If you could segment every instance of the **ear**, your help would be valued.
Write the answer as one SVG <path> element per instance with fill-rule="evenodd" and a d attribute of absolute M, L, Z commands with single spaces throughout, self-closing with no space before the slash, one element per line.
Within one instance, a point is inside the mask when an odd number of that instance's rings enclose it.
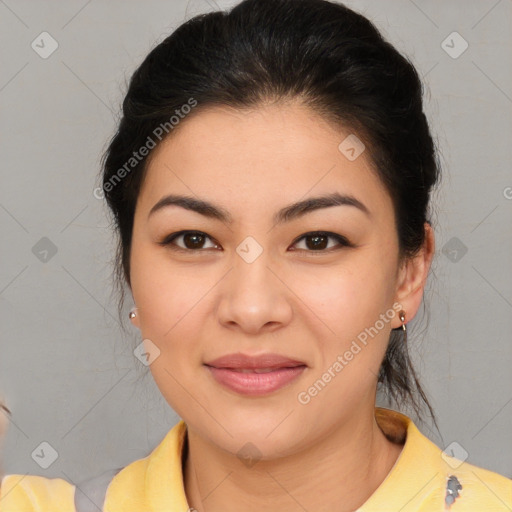
<path fill-rule="evenodd" d="M 416 314 L 422 302 L 424 289 L 435 250 L 435 241 L 433 229 L 429 223 L 425 222 L 424 226 L 425 232 L 425 239 L 422 247 L 418 253 L 412 258 L 407 259 L 402 265 L 400 269 L 395 298 L 405 312 L 405 323 L 408 323 Z M 401 323 L 397 315 L 394 327 L 400 327 Z"/>

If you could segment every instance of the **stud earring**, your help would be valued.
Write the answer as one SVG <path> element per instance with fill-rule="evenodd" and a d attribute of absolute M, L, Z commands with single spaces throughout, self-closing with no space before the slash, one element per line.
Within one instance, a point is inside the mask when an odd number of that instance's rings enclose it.
<path fill-rule="evenodd" d="M 402 323 L 402 328 L 404 335 L 404 343 L 408 342 L 407 341 L 407 330 L 405 322 L 405 311 L 403 310 L 402 309 L 399 313 L 399 317 Z"/>
<path fill-rule="evenodd" d="M 138 308 L 134 308 L 130 311 L 129 315 L 129 318 L 132 319 L 136 317 L 136 312 L 134 311 Z"/>

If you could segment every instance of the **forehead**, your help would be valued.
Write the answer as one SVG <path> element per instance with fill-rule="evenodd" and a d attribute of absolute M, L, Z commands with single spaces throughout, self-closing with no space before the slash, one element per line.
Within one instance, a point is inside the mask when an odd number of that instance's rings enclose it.
<path fill-rule="evenodd" d="M 372 167 L 370 156 L 365 148 L 354 160 L 354 152 L 346 153 L 347 144 L 359 152 L 362 148 L 349 129 L 330 124 L 307 107 L 296 103 L 266 105 L 249 110 L 237 110 L 225 107 L 196 108 L 194 114 L 183 120 L 176 131 L 171 133 L 150 155 L 145 179 L 139 195 L 140 208 L 148 210 L 166 193 L 179 192 L 211 199 L 220 204 L 246 210 L 253 207 L 263 210 L 268 203 L 283 204 L 309 196 L 335 192 L 357 196 L 373 211 L 392 209 L 391 198 Z"/>

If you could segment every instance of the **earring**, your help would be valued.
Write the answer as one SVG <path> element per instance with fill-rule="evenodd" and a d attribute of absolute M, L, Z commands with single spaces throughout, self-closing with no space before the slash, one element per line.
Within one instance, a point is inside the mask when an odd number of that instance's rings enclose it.
<path fill-rule="evenodd" d="M 129 318 L 132 319 L 136 317 L 136 312 L 134 311 L 138 308 L 134 308 L 130 311 L 129 315 Z"/>
<path fill-rule="evenodd" d="M 399 313 L 399 317 L 402 323 L 402 329 L 404 333 L 404 343 L 408 342 L 407 341 L 407 331 L 405 321 L 405 311 L 403 310 L 402 309 Z"/>

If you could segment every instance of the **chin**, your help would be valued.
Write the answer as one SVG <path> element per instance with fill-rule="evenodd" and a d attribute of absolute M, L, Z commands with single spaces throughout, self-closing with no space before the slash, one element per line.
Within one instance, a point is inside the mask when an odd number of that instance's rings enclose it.
<path fill-rule="evenodd" d="M 232 437 L 223 431 L 222 438 L 213 440 L 226 450 L 241 458 L 246 456 L 261 460 L 270 460 L 277 459 L 284 456 L 293 454 L 301 446 L 302 436 L 300 439 L 295 435 L 300 430 L 297 425 L 287 424 L 286 426 L 282 423 L 283 417 L 282 415 L 278 418 L 263 422 L 257 420 L 246 422 L 242 422 L 227 428 Z"/>

